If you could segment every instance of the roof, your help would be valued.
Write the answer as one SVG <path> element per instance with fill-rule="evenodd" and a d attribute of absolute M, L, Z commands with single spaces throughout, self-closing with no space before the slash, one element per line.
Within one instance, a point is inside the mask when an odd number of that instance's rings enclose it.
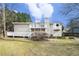
<path fill-rule="evenodd" d="M 21 25 L 26 24 L 31 24 L 33 22 L 14 22 L 12 23 L 16 25 L 21 24 L 19 25 L 23 24 Z"/>
<path fill-rule="evenodd" d="M 28 22 L 13 22 L 14 25 L 23 25 L 26 24 L 24 25 L 29 24 L 34 24 L 36 23 Z M 36 24 L 40 24 L 43 25 L 45 23 L 43 22 L 39 22 Z M 50 23 L 50 25 L 57 24 L 57 23 L 57 22 L 53 23 Z M 58 23 L 59 24 L 62 25 L 62 23 Z"/>

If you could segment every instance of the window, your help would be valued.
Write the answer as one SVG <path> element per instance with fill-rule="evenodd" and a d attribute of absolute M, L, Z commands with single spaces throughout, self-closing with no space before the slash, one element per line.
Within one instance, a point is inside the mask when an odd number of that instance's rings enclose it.
<path fill-rule="evenodd" d="M 44 27 L 43 29 L 42 27 L 41 31 L 45 31 Z"/>
<path fill-rule="evenodd" d="M 57 28 L 59 25 L 60 24 L 56 24 Z"/>

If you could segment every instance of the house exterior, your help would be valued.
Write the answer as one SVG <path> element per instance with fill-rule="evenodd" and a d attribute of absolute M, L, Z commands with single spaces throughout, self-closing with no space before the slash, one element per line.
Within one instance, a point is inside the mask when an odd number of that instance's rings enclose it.
<path fill-rule="evenodd" d="M 79 18 L 74 18 L 76 19 L 72 19 L 69 24 L 69 27 L 65 29 L 66 31 L 62 33 L 66 36 L 72 36 L 79 37 Z"/>
<path fill-rule="evenodd" d="M 38 23 L 26 22 L 13 22 L 14 26 L 14 31 L 12 32 L 8 31 L 10 32 L 7 32 L 7 36 L 14 36 L 12 37 L 17 36 L 27 37 L 31 36 L 32 33 L 37 31 L 38 32 L 39 31 L 44 32 L 48 34 L 50 37 L 52 35 L 54 37 L 61 37 L 62 35 L 62 24 L 58 23 L 51 23 L 47 22 L 43 23 L 37 22 Z"/>

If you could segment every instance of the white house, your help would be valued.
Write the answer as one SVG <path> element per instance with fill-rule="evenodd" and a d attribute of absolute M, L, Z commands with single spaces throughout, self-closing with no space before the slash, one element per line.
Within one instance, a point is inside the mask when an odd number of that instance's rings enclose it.
<path fill-rule="evenodd" d="M 62 35 L 62 24 L 58 23 L 51 23 L 47 22 L 43 23 L 37 22 L 38 23 L 26 22 L 16 22 L 12 23 L 14 24 L 14 31 L 12 32 L 7 32 L 7 36 L 14 36 L 12 37 L 16 36 L 29 37 L 31 34 L 32 33 L 35 31 L 41 31 L 47 33 L 50 37 L 52 35 L 54 37 L 61 37 Z"/>

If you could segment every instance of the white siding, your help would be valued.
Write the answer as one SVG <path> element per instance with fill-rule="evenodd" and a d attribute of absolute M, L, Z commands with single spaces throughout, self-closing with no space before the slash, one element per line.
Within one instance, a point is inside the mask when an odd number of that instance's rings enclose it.
<path fill-rule="evenodd" d="M 14 32 L 27 32 L 31 29 L 29 29 L 29 25 L 14 25 Z"/>
<path fill-rule="evenodd" d="M 26 35 L 28 38 L 31 34 L 32 33 L 26 32 L 7 32 L 7 36 L 21 36 L 25 37 Z"/>
<path fill-rule="evenodd" d="M 46 23 L 45 24 L 45 29 L 46 27 L 45 32 L 48 33 L 50 36 L 50 29 L 51 31 L 50 27 L 50 23 L 48 22 Z"/>
<path fill-rule="evenodd" d="M 30 25 L 28 24 L 16 24 L 15 23 L 14 28 L 13 36 L 27 36 L 27 38 L 30 34 L 31 28 L 30 30 Z"/>
<path fill-rule="evenodd" d="M 55 23 L 54 23 L 52 28 L 53 32 L 52 32 L 54 37 L 61 37 L 62 35 L 62 25 L 58 23 Z M 57 24 L 60 26 L 56 26 L 56 24 Z M 58 30 L 59 28 L 59 31 L 56 31 L 54 30 Z"/>
<path fill-rule="evenodd" d="M 10 36 L 30 36 L 31 32 L 31 28 L 32 28 L 35 27 L 33 28 L 39 27 L 37 28 L 41 27 L 41 24 L 37 23 L 37 27 L 35 23 L 30 23 L 32 24 L 14 24 L 14 32 L 7 32 L 7 35 Z M 62 35 L 62 25 L 59 23 L 58 22 L 59 26 L 56 26 L 57 23 L 53 23 L 50 27 L 50 23 L 46 23 L 44 24 L 45 26 L 45 32 L 49 34 L 50 37 L 51 33 L 54 37 L 61 37 Z M 58 29 L 60 30 L 58 31 L 53 31 L 57 29 Z"/>

